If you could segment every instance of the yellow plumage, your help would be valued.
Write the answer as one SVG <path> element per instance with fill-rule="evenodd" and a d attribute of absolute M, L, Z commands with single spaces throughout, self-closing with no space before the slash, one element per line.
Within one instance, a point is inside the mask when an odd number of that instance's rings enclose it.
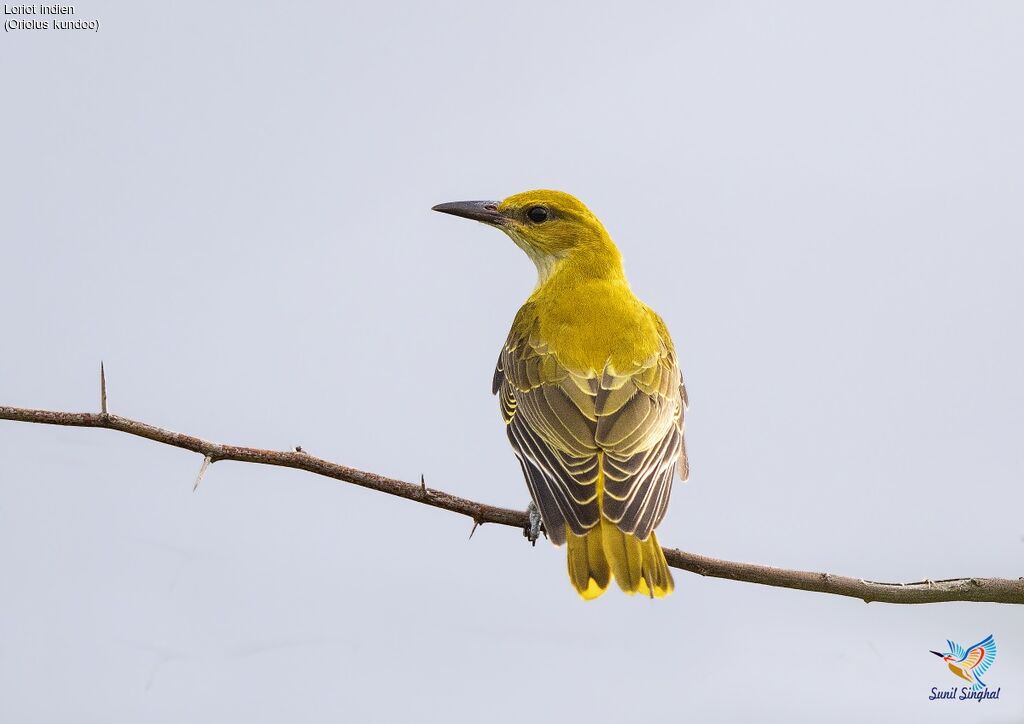
<path fill-rule="evenodd" d="M 598 597 L 605 591 L 612 576 L 624 592 L 631 594 L 639 593 L 655 598 L 661 598 L 672 592 L 674 585 L 664 554 L 653 531 L 645 542 L 634 536 L 623 532 L 602 516 L 598 524 L 581 536 L 575 535 L 567 525 L 566 534 L 568 571 L 570 579 L 579 594 L 588 600 Z M 598 499 L 601 500 L 603 481 L 598 477 Z"/>
<path fill-rule="evenodd" d="M 500 227 L 534 262 L 538 271 L 538 286 L 517 314 L 498 361 L 492 386 L 499 399 L 508 435 L 550 539 L 557 544 L 566 543 L 569 578 L 584 599 L 599 597 L 613 577 L 624 592 L 661 597 L 671 592 L 674 584 L 654 530 L 665 514 L 675 470 L 684 481 L 689 473 L 682 430 L 686 396 L 670 335 L 660 317 L 633 295 L 622 269 L 621 256 L 600 222 L 574 197 L 556 191 L 532 191 L 497 202 L 458 202 L 434 208 Z"/>

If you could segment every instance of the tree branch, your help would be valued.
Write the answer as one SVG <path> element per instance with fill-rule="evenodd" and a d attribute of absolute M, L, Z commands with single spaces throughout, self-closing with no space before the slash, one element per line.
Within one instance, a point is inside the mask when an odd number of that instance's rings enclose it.
<path fill-rule="evenodd" d="M 315 457 L 298 448 L 293 451 L 279 451 L 215 443 L 194 436 L 167 430 L 107 412 L 104 378 L 102 413 L 73 413 L 0 406 L 0 419 L 32 423 L 112 429 L 204 455 L 204 462 L 196 482 L 197 487 L 209 464 L 226 460 L 293 468 L 350 483 L 464 515 L 472 519 L 475 528 L 484 523 L 494 523 L 523 529 L 529 524 L 527 512 L 491 506 L 427 487 L 423 480 L 415 484 L 364 471 Z M 865 601 L 906 604 L 960 601 L 1024 604 L 1024 579 L 980 578 L 963 578 L 907 583 L 885 583 L 823 573 L 790 570 L 755 564 L 726 561 L 670 548 L 664 548 L 669 566 L 704 576 L 859 598 Z"/>

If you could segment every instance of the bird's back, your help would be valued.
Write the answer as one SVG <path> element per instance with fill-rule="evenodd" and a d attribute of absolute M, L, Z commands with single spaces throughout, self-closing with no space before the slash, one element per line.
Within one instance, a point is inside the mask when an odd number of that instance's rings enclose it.
<path fill-rule="evenodd" d="M 567 542 L 570 579 L 584 598 L 601 594 L 613 574 L 624 591 L 663 595 L 672 590 L 672 580 L 653 532 L 667 509 L 673 474 L 677 466 L 684 480 L 688 471 L 682 428 L 685 393 L 672 344 L 662 320 L 632 294 L 624 280 L 574 280 L 569 284 L 549 283 L 536 291 L 518 313 L 494 374 L 494 392 L 499 393 L 510 440 L 521 462 L 531 494 L 540 509 L 550 538 L 557 543 Z"/>
<path fill-rule="evenodd" d="M 635 296 L 624 279 L 565 280 L 555 279 L 533 293 L 524 308 L 529 310 L 517 324 L 535 324 L 537 333 L 562 366 L 580 372 L 602 373 L 608 365 L 620 373 L 634 370 L 667 347 L 671 352 L 671 341 L 658 316 Z"/>

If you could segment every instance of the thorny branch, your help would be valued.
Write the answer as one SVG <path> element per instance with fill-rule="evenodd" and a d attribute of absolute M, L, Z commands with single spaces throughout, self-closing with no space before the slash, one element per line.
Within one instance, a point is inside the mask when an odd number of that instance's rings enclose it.
<path fill-rule="evenodd" d="M 201 438 L 160 428 L 143 422 L 111 414 L 107 410 L 105 374 L 101 371 L 101 413 L 75 413 L 0 406 L 0 419 L 32 423 L 110 429 L 188 450 L 204 456 L 195 484 L 197 488 L 211 463 L 227 460 L 295 468 L 464 515 L 473 521 L 473 532 L 485 522 L 525 529 L 530 523 L 528 512 L 487 505 L 427 487 L 423 477 L 417 485 L 315 457 L 297 447 L 291 452 L 215 443 Z M 675 568 L 710 577 L 859 598 L 867 602 L 909 604 L 960 601 L 1024 604 L 1024 579 L 982 578 L 976 577 L 918 581 L 910 583 L 885 583 L 825 573 L 791 570 L 762 565 L 721 560 L 672 548 L 664 548 L 668 564 Z"/>

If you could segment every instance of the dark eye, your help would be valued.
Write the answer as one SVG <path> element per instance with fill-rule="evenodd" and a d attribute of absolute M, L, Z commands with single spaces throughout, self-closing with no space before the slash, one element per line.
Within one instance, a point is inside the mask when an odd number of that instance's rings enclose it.
<path fill-rule="evenodd" d="M 527 212 L 527 216 L 530 221 L 534 223 L 542 223 L 549 218 L 549 212 L 544 206 L 533 206 Z"/>

